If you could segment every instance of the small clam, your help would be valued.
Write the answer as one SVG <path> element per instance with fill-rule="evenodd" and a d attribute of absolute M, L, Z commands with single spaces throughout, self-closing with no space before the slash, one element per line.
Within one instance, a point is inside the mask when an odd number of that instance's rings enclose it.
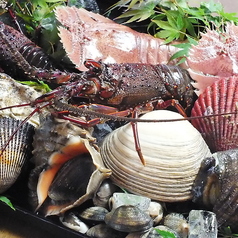
<path fill-rule="evenodd" d="M 153 221 L 147 213 L 139 209 L 138 207 L 130 205 L 123 205 L 109 212 L 105 217 L 105 223 L 110 227 L 118 231 L 127 232 L 132 232 L 143 231 L 147 230 L 152 227 L 153 223 Z"/>
<path fill-rule="evenodd" d="M 194 199 L 193 197 L 194 202 L 202 203 L 211 208 L 213 207 L 213 211 L 217 217 L 218 226 L 227 225 L 231 227 L 233 231 L 238 231 L 237 225 L 238 219 L 238 156 L 238 149 L 229 150 L 215 153 L 210 157 L 205 159 L 202 163 L 201 168 L 198 174 L 193 187 Z"/>
<path fill-rule="evenodd" d="M 178 234 L 180 238 L 187 238 L 189 230 L 189 225 L 187 221 L 183 215 L 179 213 L 171 213 L 167 215 L 166 215 L 164 219 L 164 225 L 168 227 L 174 231 Z"/>
<path fill-rule="evenodd" d="M 5 191 L 14 184 L 23 169 L 24 165 L 30 159 L 32 147 L 31 146 L 34 131 L 34 127 L 28 123 L 25 123 L 17 132 L 9 142 L 5 150 L 1 151 L 0 160 L 0 193 Z M 9 138 L 15 131 L 20 125 L 22 121 L 11 118 L 0 118 L 0 134 L 1 138 L 0 143 L 0 148 L 3 148 L 7 142 Z"/>
<path fill-rule="evenodd" d="M 79 217 L 84 220 L 92 223 L 96 223 L 103 222 L 107 213 L 109 212 L 106 208 L 100 207 L 96 207 L 97 206 L 93 207 L 89 207 L 85 209 L 78 214 Z"/>
<path fill-rule="evenodd" d="M 192 198 L 191 190 L 192 185 L 200 167 L 201 161 L 206 157 L 211 155 L 210 151 L 204 140 L 198 131 L 187 121 L 178 121 L 176 122 L 150 123 L 138 123 L 138 130 L 142 153 L 144 157 L 146 165 L 145 166 L 140 163 L 135 147 L 131 124 L 128 124 L 110 133 L 105 139 L 101 147 L 101 155 L 106 167 L 112 170 L 111 180 L 117 185 L 133 193 L 145 196 L 157 201 L 171 202 L 184 201 Z M 143 118 L 152 119 L 169 119 L 182 118 L 181 114 L 165 110 L 157 110 L 143 115 Z"/>
<path fill-rule="evenodd" d="M 112 197 L 110 198 L 109 203 L 109 207 L 113 210 L 123 205 L 130 205 L 135 206 L 139 208 L 144 211 L 147 211 L 150 205 L 151 199 L 146 197 L 127 193 L 114 193 Z"/>
<path fill-rule="evenodd" d="M 92 227 L 87 231 L 86 235 L 93 238 L 125 238 L 127 234 L 127 233 L 117 231 L 109 227 L 105 224 L 101 223 L 103 224 L 99 224 Z"/>
<path fill-rule="evenodd" d="M 161 220 L 162 220 L 163 216 L 163 208 L 161 204 L 159 202 L 151 201 L 149 205 L 149 206 L 148 210 L 149 214 L 153 220 L 154 225 L 158 225 Z"/>
<path fill-rule="evenodd" d="M 118 187 L 114 184 L 112 183 L 110 179 L 107 179 L 103 181 L 98 190 L 93 198 L 93 203 L 95 206 L 99 206 L 107 208 L 109 207 L 109 200 L 110 198 L 117 189 L 118 191 Z"/>
<path fill-rule="evenodd" d="M 84 234 L 88 231 L 89 227 L 77 217 L 74 213 L 70 212 L 70 213 L 65 214 L 59 218 L 62 224 L 67 227 L 71 229 Z"/>
<path fill-rule="evenodd" d="M 238 101 L 238 76 L 232 76 L 234 77 L 222 78 L 219 80 L 214 82 L 211 86 L 207 87 L 204 91 L 198 98 L 195 103 L 190 116 L 200 116 L 217 114 L 226 113 L 233 113 L 237 111 Z M 206 118 L 201 118 L 192 120 L 192 123 L 202 135 L 212 152 L 214 152 L 237 148 L 238 142 L 238 114 L 228 114 L 224 115 Z"/>
<path fill-rule="evenodd" d="M 94 140 L 91 136 L 90 133 L 71 123 L 69 121 L 61 120 L 48 116 L 36 131 L 35 138 L 33 145 L 35 146 L 34 155 L 34 161 L 37 166 L 32 172 L 29 183 L 29 187 L 36 190 L 38 199 L 37 210 L 46 215 L 53 215 L 65 212 L 74 206 L 78 206 L 87 200 L 94 197 L 95 192 L 97 191 L 102 181 L 110 176 L 111 172 L 110 170 L 105 168 L 102 162 L 100 154 Z M 34 189 L 35 181 L 35 177 L 37 177 L 37 187 Z M 44 169 L 39 174 L 39 169 Z"/>

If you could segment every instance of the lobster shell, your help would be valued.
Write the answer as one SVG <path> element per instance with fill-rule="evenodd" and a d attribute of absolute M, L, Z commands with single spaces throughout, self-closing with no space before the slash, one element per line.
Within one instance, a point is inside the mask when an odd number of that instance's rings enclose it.
<path fill-rule="evenodd" d="M 208 30 L 205 34 L 201 33 L 201 39 L 199 40 L 197 45 L 193 45 L 191 49 L 187 58 L 187 63 L 189 67 L 189 71 L 191 76 L 195 81 L 194 86 L 197 90 L 198 95 L 204 91 L 206 87 L 212 85 L 213 82 L 220 79 L 222 77 L 229 77 L 238 74 L 238 56 L 237 52 L 238 48 L 238 27 L 231 23 L 227 24 L 224 32 L 219 32 L 216 30 Z"/>
<path fill-rule="evenodd" d="M 76 66 L 80 70 L 85 71 L 86 69 L 83 64 L 86 59 L 93 59 L 97 61 L 101 60 L 105 63 L 138 63 L 161 64 L 166 64 L 169 62 L 170 58 L 178 49 L 177 47 L 165 45 L 163 40 L 154 37 L 144 33 L 139 33 L 124 25 L 118 24 L 113 21 L 98 14 L 93 13 L 81 8 L 79 9 L 75 7 L 57 7 L 55 12 L 57 20 L 63 25 L 58 28 L 60 37 L 67 54 L 70 59 Z"/>

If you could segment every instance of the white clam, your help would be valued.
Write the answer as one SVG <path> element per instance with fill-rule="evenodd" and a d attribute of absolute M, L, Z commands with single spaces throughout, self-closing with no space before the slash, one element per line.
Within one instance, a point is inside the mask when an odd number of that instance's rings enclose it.
<path fill-rule="evenodd" d="M 146 196 L 154 200 L 168 202 L 175 202 L 189 200 L 192 196 L 191 191 L 192 185 L 197 174 L 202 160 L 206 157 L 210 156 L 211 152 L 200 134 L 188 121 L 176 121 L 171 122 L 147 123 L 138 122 L 138 130 L 142 153 L 144 157 L 146 165 L 144 166 L 140 161 L 137 153 L 135 149 L 134 139 L 130 123 L 110 133 L 105 139 L 101 147 L 101 152 L 103 160 L 106 166 L 112 170 L 111 178 L 113 182 L 133 193 Z M 158 110 L 143 115 L 143 118 L 152 119 L 171 119 L 182 118 L 181 114 L 165 110 Z"/>

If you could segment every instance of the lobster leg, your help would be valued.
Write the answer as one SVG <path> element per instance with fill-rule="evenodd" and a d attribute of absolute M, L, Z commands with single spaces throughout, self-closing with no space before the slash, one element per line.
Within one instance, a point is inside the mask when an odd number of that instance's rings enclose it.
<path fill-rule="evenodd" d="M 78 118 L 69 116 L 71 114 L 70 107 L 69 110 L 64 110 L 56 112 L 54 112 L 54 115 L 59 118 L 68 120 L 72 122 L 80 125 L 84 127 L 91 127 L 101 123 L 106 123 L 104 122 L 110 119 L 103 117 L 106 116 L 116 117 L 115 118 L 121 117 L 125 118 L 131 114 L 131 110 L 129 109 L 122 111 L 117 111 L 117 109 L 112 107 L 105 106 L 99 105 L 98 104 L 98 108 L 96 104 L 92 104 L 87 107 L 86 105 L 80 106 L 74 106 L 76 110 L 85 110 L 85 114 L 86 116 L 90 113 L 88 112 L 97 113 L 101 113 L 99 114 L 104 116 L 94 118 L 89 120 L 85 120 L 81 118 L 77 117 Z M 105 108 L 104 112 L 103 110 L 104 106 Z M 81 115 L 83 114 L 82 112 Z"/>
<path fill-rule="evenodd" d="M 187 117 L 187 115 L 184 108 L 181 105 L 178 101 L 179 100 L 172 99 L 170 100 L 168 100 L 160 102 L 158 100 L 158 102 L 154 109 L 164 109 L 170 107 L 168 106 L 172 106 L 175 107 L 180 114 L 184 117 Z"/>

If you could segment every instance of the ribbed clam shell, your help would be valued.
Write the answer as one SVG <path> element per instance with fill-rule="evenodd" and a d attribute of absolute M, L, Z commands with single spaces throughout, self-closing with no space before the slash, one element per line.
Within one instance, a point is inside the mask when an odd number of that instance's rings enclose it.
<path fill-rule="evenodd" d="M 34 127 L 28 123 L 25 123 L 17 132 L 12 138 L 6 148 L 1 154 L 0 167 L 0 191 L 1 193 L 5 191 L 14 184 L 20 174 L 25 163 L 29 158 L 31 154 L 31 144 L 33 136 Z M 17 129 L 21 122 L 21 121 L 11 118 L 0 118 L 0 132 L 1 138 L 0 143 L 0 147 L 3 148 L 5 144 L 13 133 Z"/>
<path fill-rule="evenodd" d="M 155 200 L 170 202 L 183 201 L 191 198 L 191 188 L 195 177 L 197 173 L 203 158 L 210 155 L 209 149 L 199 132 L 187 121 L 178 121 L 176 122 L 150 123 L 138 123 L 138 129 L 142 153 L 146 163 L 144 167 L 140 161 L 138 155 L 135 149 L 134 139 L 130 124 L 121 127 L 108 135 L 105 139 L 102 145 L 101 150 L 102 157 L 106 167 L 110 168 L 112 171 L 111 179 L 118 185 L 134 193 L 146 196 Z M 160 110 L 151 112 L 143 116 L 143 118 L 169 119 L 182 118 L 181 114 L 165 110 Z"/>
<path fill-rule="evenodd" d="M 219 80 L 214 82 L 211 86 L 207 87 L 205 91 L 200 95 L 195 103 L 190 116 L 200 116 L 216 114 L 223 113 L 236 112 L 238 104 L 238 77 L 236 76 L 226 78 L 222 78 Z M 192 124 L 199 130 L 210 148 L 212 152 L 220 151 L 235 148 L 237 148 L 238 144 L 238 114 L 229 114 L 224 116 L 217 116 L 213 117 L 196 119 L 192 120 Z"/>

